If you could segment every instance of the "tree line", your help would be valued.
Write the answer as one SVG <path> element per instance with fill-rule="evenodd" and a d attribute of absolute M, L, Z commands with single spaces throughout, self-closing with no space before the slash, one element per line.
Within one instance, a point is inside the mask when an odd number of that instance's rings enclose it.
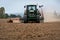
<path fill-rule="evenodd" d="M 5 14 L 0 14 L 0 18 L 13 18 L 17 17 L 21 18 L 21 15 L 9 14 L 11 15 Z"/>

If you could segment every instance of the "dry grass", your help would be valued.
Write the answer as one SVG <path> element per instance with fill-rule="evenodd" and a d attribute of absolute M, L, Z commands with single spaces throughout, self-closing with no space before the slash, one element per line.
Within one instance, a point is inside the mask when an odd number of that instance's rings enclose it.
<path fill-rule="evenodd" d="M 60 40 L 60 22 L 48 23 L 25 23 L 27 24 L 21 23 L 9 23 L 3 22 L 6 20 L 2 21 L 4 20 L 0 20 L 1 21 L 0 24 L 0 40 Z"/>

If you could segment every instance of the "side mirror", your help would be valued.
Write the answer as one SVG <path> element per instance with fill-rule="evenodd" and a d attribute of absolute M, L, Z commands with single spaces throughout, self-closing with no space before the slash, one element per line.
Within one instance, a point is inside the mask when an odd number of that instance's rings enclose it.
<path fill-rule="evenodd" d="M 26 8 L 26 6 L 23 7 Z"/>
<path fill-rule="evenodd" d="M 40 8 L 44 6 L 42 5 L 40 6 L 38 7 Z"/>

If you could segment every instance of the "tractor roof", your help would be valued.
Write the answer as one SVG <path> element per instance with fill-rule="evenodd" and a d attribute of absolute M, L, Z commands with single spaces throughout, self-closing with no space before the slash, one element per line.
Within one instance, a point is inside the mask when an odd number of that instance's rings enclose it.
<path fill-rule="evenodd" d="M 37 6 L 35 5 L 26 5 L 29 6 Z"/>

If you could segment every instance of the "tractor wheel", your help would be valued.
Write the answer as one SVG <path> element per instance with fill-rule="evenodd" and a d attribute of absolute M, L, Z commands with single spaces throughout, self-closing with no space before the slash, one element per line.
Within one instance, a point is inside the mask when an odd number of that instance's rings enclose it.
<path fill-rule="evenodd" d="M 24 15 L 24 23 L 25 23 L 29 22 L 27 20 L 27 15 Z"/>
<path fill-rule="evenodd" d="M 36 23 L 40 23 L 40 16 L 38 14 L 37 18 Z"/>
<path fill-rule="evenodd" d="M 44 18 L 42 16 L 40 19 L 41 24 L 42 23 L 44 23 Z"/>
<path fill-rule="evenodd" d="M 42 23 L 44 23 L 44 20 L 39 21 Z"/>

